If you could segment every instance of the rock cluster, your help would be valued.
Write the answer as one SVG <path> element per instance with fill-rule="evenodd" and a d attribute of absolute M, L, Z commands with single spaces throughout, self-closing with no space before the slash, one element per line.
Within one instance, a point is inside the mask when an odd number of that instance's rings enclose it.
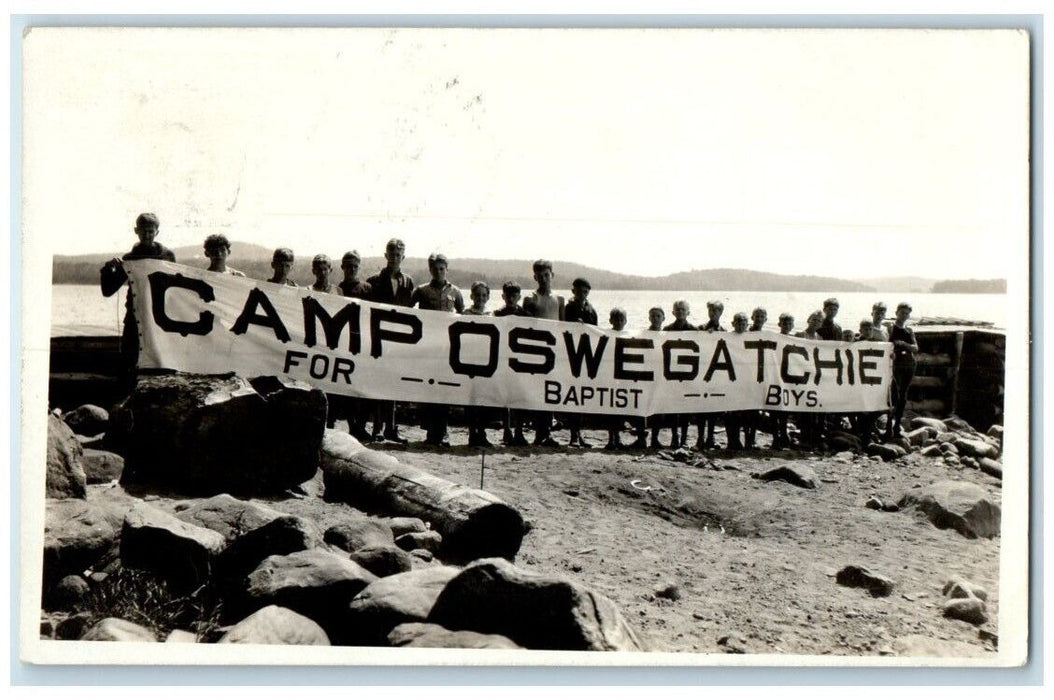
<path fill-rule="evenodd" d="M 526 529 L 518 512 L 488 493 L 455 487 L 429 474 L 404 468 L 394 459 L 329 435 L 331 473 L 319 453 L 324 435 L 278 451 L 287 471 L 280 473 L 275 459 L 255 470 L 264 449 L 275 449 L 274 441 L 314 431 L 314 425 L 278 429 L 279 417 L 298 401 L 311 414 L 315 393 L 285 382 L 246 381 L 239 378 L 177 375 L 149 378 L 111 415 L 90 406 L 49 421 L 49 496 L 46 503 L 43 636 L 56 639 L 243 644 L 356 645 L 517 649 L 643 650 L 639 638 L 611 601 L 576 581 L 522 569 L 511 562 Z M 350 488 L 349 462 L 376 466 L 421 483 L 373 514 L 319 501 L 291 514 L 245 495 L 306 482 L 322 467 L 328 502 Z M 215 598 L 209 618 L 165 626 L 148 615 L 115 616 L 101 602 L 123 592 L 111 587 L 139 576 L 157 586 L 150 595 L 190 601 L 204 592 Z M 98 451 L 87 479 L 81 466 L 85 452 L 69 425 L 115 433 L 98 439 L 124 454 Z M 250 415 L 257 424 L 252 437 L 273 433 L 242 456 L 223 444 L 243 444 Z M 326 512 L 324 527 L 303 513 Z M 250 487 L 248 481 L 258 476 L 269 488 Z M 508 553 L 508 559 L 485 556 L 492 550 Z M 238 497 L 219 489 L 239 485 Z M 403 509 L 401 499 L 425 504 Z M 373 484 L 374 498 L 385 486 Z"/>

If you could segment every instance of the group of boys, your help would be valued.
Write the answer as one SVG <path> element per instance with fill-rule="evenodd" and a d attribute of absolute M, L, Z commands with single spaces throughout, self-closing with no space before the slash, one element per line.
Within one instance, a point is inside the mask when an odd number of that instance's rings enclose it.
<path fill-rule="evenodd" d="M 428 256 L 429 282 L 418 286 L 400 269 L 405 257 L 404 241 L 394 238 L 386 243 L 384 268 L 364 282 L 358 279 L 361 257 L 354 249 L 341 257 L 342 281 L 333 284 L 331 259 L 323 253 L 312 258 L 313 291 L 381 303 L 468 315 L 492 315 L 487 309 L 491 289 L 481 280 L 470 285 L 470 306 L 466 307 L 461 291 L 447 280 L 448 259 L 439 252 Z M 805 330 L 793 334 L 795 318 L 786 312 L 778 317 L 780 333 L 813 340 L 892 342 L 894 357 L 894 405 L 887 422 L 885 440 L 899 433 L 918 348 L 913 332 L 906 324 L 912 309 L 906 302 L 897 306 L 895 322 L 886 324 L 886 304 L 878 301 L 872 308 L 872 318 L 861 320 L 858 332 L 842 328 L 834 321 L 840 307 L 837 298 L 824 301 L 823 310 L 810 313 Z M 588 299 L 591 287 L 587 279 L 577 278 L 572 282 L 570 301 L 553 292 L 554 271 L 550 260 L 537 260 L 532 268 L 536 289 L 521 301 L 522 287 L 510 281 L 501 286 L 503 304 L 492 316 L 521 316 L 598 325 L 598 313 Z M 362 441 L 384 440 L 404 444 L 408 441 L 399 434 L 396 405 L 393 401 L 364 401 L 341 396 L 330 396 L 330 428 L 338 417 L 348 420 L 350 432 Z M 716 448 L 715 432 L 719 419 L 724 421 L 728 449 L 755 448 L 761 411 L 738 411 L 719 414 L 696 414 L 697 449 Z M 523 425 L 530 416 L 534 431 L 534 446 L 558 447 L 552 436 L 554 412 L 504 410 L 503 443 L 509 446 L 527 446 Z M 721 321 L 725 306 L 719 301 L 707 302 L 708 321 L 699 327 L 689 322 L 690 306 L 684 299 L 672 304 L 673 321 L 665 325 L 665 312 L 658 306 L 649 310 L 649 331 L 692 331 L 727 332 Z M 666 426 L 672 431 L 670 447 L 687 446 L 690 414 L 629 419 L 636 439 L 631 448 L 648 448 L 647 429 L 650 422 L 652 448 L 662 448 L 658 433 Z M 160 223 L 155 214 L 143 213 L 135 220 L 138 242 L 122 260 L 153 259 L 175 261 L 174 253 L 156 241 Z M 449 447 L 448 424 L 449 406 L 429 403 L 420 410 L 428 446 Z M 223 234 L 208 235 L 203 246 L 211 272 L 245 277 L 243 273 L 226 265 L 232 246 Z M 794 414 L 804 447 L 820 447 L 830 416 L 823 414 Z M 269 282 L 297 287 L 290 277 L 294 261 L 294 251 L 280 247 L 273 252 Z M 126 367 L 134 368 L 138 349 L 137 329 L 129 295 L 121 346 Z M 470 446 L 491 447 L 485 431 L 489 411 L 472 407 L 466 410 Z M 100 271 L 103 295 L 111 296 L 128 280 L 119 258 L 113 258 Z M 764 308 L 755 308 L 750 316 L 741 312 L 733 314 L 732 333 L 762 331 L 768 316 Z M 791 447 L 787 413 L 775 412 L 772 416 L 774 450 Z M 850 419 L 865 445 L 871 438 L 878 414 L 851 415 Z M 582 437 L 582 415 L 565 414 L 571 447 L 591 447 Z M 605 420 L 608 435 L 607 450 L 620 448 L 624 418 L 611 416 Z M 624 332 L 628 320 L 624 309 L 612 308 L 608 318 L 613 332 Z M 372 418 L 372 431 L 366 431 L 366 422 Z"/>

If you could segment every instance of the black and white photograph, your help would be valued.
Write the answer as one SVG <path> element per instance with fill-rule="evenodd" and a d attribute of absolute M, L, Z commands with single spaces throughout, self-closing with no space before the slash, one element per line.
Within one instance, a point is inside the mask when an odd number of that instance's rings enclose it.
<path fill-rule="evenodd" d="M 1030 34 L 1024 29 L 625 27 L 38 27 L 22 34 L 21 272 L 20 659 L 33 664 L 504 665 L 1019 667 L 1029 655 Z"/>

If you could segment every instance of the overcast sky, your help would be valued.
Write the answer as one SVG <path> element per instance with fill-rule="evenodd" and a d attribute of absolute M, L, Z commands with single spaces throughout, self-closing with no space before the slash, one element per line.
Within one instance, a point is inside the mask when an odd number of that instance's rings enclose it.
<path fill-rule="evenodd" d="M 1005 32 L 879 30 L 321 30 L 33 29 L 24 53 L 24 233 L 64 254 L 125 250 L 134 242 L 133 221 L 139 211 L 152 210 L 162 218 L 161 241 L 171 247 L 197 243 L 213 231 L 271 247 L 285 244 L 304 256 L 352 249 L 379 256 L 388 237 L 404 237 L 411 257 L 441 250 L 451 257 L 554 258 L 627 273 L 662 274 L 694 268 L 727 267 L 856 278 L 903 275 L 943 278 L 1006 277 L 1026 250 L 1028 215 L 1028 43 L 1025 34 Z"/>

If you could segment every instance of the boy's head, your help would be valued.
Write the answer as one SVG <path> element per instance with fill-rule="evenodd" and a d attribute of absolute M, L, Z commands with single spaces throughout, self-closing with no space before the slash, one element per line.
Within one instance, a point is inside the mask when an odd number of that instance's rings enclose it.
<path fill-rule="evenodd" d="M 294 255 L 292 250 L 288 248 L 279 248 L 274 251 L 272 258 L 271 266 L 275 273 L 277 279 L 282 280 L 286 279 L 291 271 L 294 261 Z"/>
<path fill-rule="evenodd" d="M 470 292 L 470 296 L 474 306 L 482 308 L 490 298 L 490 290 L 488 285 L 482 281 L 476 281 L 471 285 Z"/>
<path fill-rule="evenodd" d="M 767 311 L 763 308 L 759 307 L 754 309 L 751 315 L 751 321 L 753 325 L 759 328 L 763 326 L 767 321 Z"/>
<path fill-rule="evenodd" d="M 648 313 L 649 322 L 651 330 L 660 330 L 661 326 L 665 319 L 665 313 L 661 307 L 652 307 Z"/>
<path fill-rule="evenodd" d="M 228 238 L 222 234 L 211 234 L 205 240 L 203 246 L 206 257 L 213 263 L 221 262 L 225 262 L 230 253 L 230 243 Z"/>
<path fill-rule="evenodd" d="M 885 318 L 887 313 L 887 308 L 884 302 L 879 301 L 872 305 L 872 320 L 875 325 L 880 325 Z"/>
<path fill-rule="evenodd" d="M 778 319 L 779 328 L 781 333 L 788 334 L 794 328 L 794 317 L 788 313 L 781 313 Z"/>
<path fill-rule="evenodd" d="M 401 239 L 393 238 L 386 243 L 385 255 L 388 269 L 394 272 L 399 270 L 401 264 L 405 257 L 405 245 Z"/>
<path fill-rule="evenodd" d="M 809 328 L 814 331 L 818 329 L 823 323 L 825 316 L 823 311 L 818 310 L 811 313 L 808 318 L 807 321 Z"/>
<path fill-rule="evenodd" d="M 135 230 L 140 242 L 147 245 L 152 244 L 158 233 L 160 225 L 158 217 L 152 213 L 142 213 L 136 218 Z"/>
<path fill-rule="evenodd" d="M 508 281 L 502 285 L 502 296 L 506 306 L 511 307 L 516 306 L 520 299 L 522 291 L 520 286 L 514 282 Z"/>
<path fill-rule="evenodd" d="M 749 326 L 749 319 L 745 312 L 738 312 L 734 314 L 732 324 L 734 332 L 739 333 L 746 332 Z"/>
<path fill-rule="evenodd" d="M 847 328 L 842 330 L 842 340 L 846 342 L 851 342 L 855 340 L 855 334 L 851 329 Z"/>
<path fill-rule="evenodd" d="M 312 272 L 315 276 L 318 282 L 324 282 L 328 280 L 332 267 L 330 259 L 326 254 L 317 254 L 312 261 Z"/>
<path fill-rule="evenodd" d="M 538 284 L 539 291 L 548 292 L 551 288 L 552 281 L 554 276 L 553 267 L 551 261 L 540 259 L 534 262 L 532 266 L 533 274 L 535 280 Z"/>
<path fill-rule="evenodd" d="M 900 321 L 906 321 L 910 316 L 913 310 L 910 304 L 906 302 L 901 302 L 896 309 L 896 318 Z"/>
<path fill-rule="evenodd" d="M 723 303 L 718 300 L 713 300 L 708 302 L 707 303 L 707 310 L 710 320 L 716 320 L 720 319 L 724 309 Z"/>
<path fill-rule="evenodd" d="M 690 312 L 689 303 L 685 300 L 678 300 L 673 303 L 672 312 L 676 320 L 684 322 L 686 320 Z"/>
<path fill-rule="evenodd" d="M 591 289 L 590 283 L 584 278 L 579 277 L 574 280 L 572 284 L 572 293 L 574 298 L 579 301 L 585 300 L 588 296 Z"/>
<path fill-rule="evenodd" d="M 437 282 L 445 282 L 448 266 L 448 259 L 443 253 L 432 253 L 428 259 L 428 268 L 433 280 Z"/>
<path fill-rule="evenodd" d="M 627 316 L 625 311 L 619 307 L 615 307 L 610 311 L 609 320 L 613 330 L 620 331 L 625 328 L 627 321 Z"/>
<path fill-rule="evenodd" d="M 862 319 L 859 324 L 859 333 L 862 339 L 869 340 L 873 332 L 874 326 L 872 319 Z"/>
<path fill-rule="evenodd" d="M 361 258 L 357 251 L 353 250 L 347 252 L 342 256 L 341 267 L 345 275 L 345 279 L 355 279 L 361 263 Z"/>
<path fill-rule="evenodd" d="M 840 306 L 838 300 L 832 297 L 824 301 L 823 306 L 823 315 L 828 319 L 833 319 L 837 314 Z"/>

